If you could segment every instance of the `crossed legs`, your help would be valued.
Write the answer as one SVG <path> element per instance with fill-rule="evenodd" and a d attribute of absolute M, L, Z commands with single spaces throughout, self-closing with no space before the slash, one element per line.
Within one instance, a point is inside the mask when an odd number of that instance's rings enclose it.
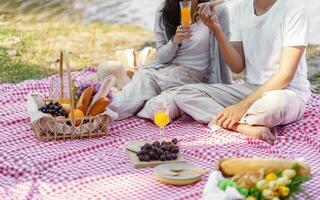
<path fill-rule="evenodd" d="M 280 125 L 285 125 L 301 119 L 304 111 L 304 104 L 296 94 L 289 90 L 278 90 L 265 93 L 264 95 L 251 106 L 239 124 L 233 127 L 232 130 L 259 139 L 267 141 L 272 141 L 275 139 L 270 130 L 270 128 Z M 246 84 L 240 85 L 224 85 L 220 84 L 212 85 L 201 85 L 191 85 L 180 88 L 175 97 L 175 102 L 180 109 L 191 116 L 196 120 L 202 123 L 210 123 L 215 115 L 223 108 L 236 103 L 243 99 L 255 90 L 256 86 Z"/>

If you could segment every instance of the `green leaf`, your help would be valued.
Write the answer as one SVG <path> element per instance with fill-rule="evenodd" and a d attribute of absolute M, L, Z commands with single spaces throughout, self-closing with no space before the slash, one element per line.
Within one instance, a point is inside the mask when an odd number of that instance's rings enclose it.
<path fill-rule="evenodd" d="M 291 179 L 293 180 L 291 182 L 288 186 L 290 190 L 290 196 L 293 193 L 297 193 L 302 191 L 302 187 L 301 189 L 302 184 L 310 179 L 310 177 L 308 176 L 297 176 Z"/>
<path fill-rule="evenodd" d="M 276 174 L 277 178 L 279 178 L 283 176 L 283 172 L 280 172 Z"/>
<path fill-rule="evenodd" d="M 259 199 L 260 195 L 261 197 L 261 192 L 256 188 L 251 188 L 249 191 L 249 196 L 253 196 L 258 199 Z"/>
<path fill-rule="evenodd" d="M 238 185 L 232 181 L 228 180 L 223 180 L 221 181 L 220 181 L 218 186 L 221 190 L 225 191 L 227 187 L 235 187 Z"/>
<path fill-rule="evenodd" d="M 242 186 L 237 186 L 236 188 L 240 194 L 244 197 L 247 197 L 249 194 L 249 189 L 246 188 Z"/>

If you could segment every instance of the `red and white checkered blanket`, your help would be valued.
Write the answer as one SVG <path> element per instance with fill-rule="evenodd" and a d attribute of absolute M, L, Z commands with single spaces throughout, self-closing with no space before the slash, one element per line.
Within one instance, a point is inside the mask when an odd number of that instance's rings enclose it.
<path fill-rule="evenodd" d="M 31 129 L 26 109 L 26 95 L 31 92 L 38 92 L 47 95 L 50 80 L 57 77 L 51 77 L 46 79 L 33 81 L 26 81 L 15 85 L 11 84 L 0 84 L 0 199 L 127 199 L 131 200 L 140 199 L 200 199 L 207 177 L 194 185 L 179 187 L 164 185 L 156 180 L 152 169 L 134 169 L 128 159 L 123 146 L 125 142 L 136 139 L 158 139 L 158 128 L 152 123 L 141 119 L 135 118 L 111 124 L 110 136 L 101 138 L 71 141 L 43 142 L 37 142 Z M 306 191 L 312 200 L 320 199 L 320 95 L 313 95 L 308 105 L 302 121 L 280 128 L 276 128 L 275 132 L 277 139 L 274 146 L 233 132 L 224 131 L 212 132 L 206 127 L 197 123 L 188 117 L 184 116 L 167 127 L 167 136 L 176 137 L 181 140 L 182 153 L 187 161 L 201 166 L 206 169 L 212 169 L 215 161 L 225 157 L 250 157 L 254 156 L 275 157 L 293 159 L 302 159 L 312 167 L 313 179 L 305 184 Z M 76 81 L 95 71 L 92 67 L 73 74 Z M 309 199 L 301 195 L 299 199 Z"/>

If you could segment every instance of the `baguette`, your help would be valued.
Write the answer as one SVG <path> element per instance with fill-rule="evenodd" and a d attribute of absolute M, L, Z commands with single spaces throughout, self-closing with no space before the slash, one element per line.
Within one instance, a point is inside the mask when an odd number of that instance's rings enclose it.
<path fill-rule="evenodd" d="M 95 116 L 105 111 L 105 110 L 109 104 L 110 103 L 109 99 L 105 97 L 106 98 L 102 98 L 99 100 L 95 102 L 97 103 L 93 104 L 93 105 L 90 109 L 88 113 L 88 116 Z"/>
<path fill-rule="evenodd" d="M 227 158 L 229 159 L 224 159 L 220 161 L 219 169 L 224 175 L 229 176 L 233 176 L 237 174 L 241 174 L 251 172 L 257 172 L 262 169 L 263 169 L 265 174 L 274 173 L 278 173 L 287 169 L 290 169 L 297 164 L 299 165 L 299 170 L 297 174 L 299 176 L 309 176 L 310 174 L 310 167 L 306 164 L 301 163 L 293 160 L 275 159 L 261 158 Z"/>
<path fill-rule="evenodd" d="M 84 112 L 82 113 L 86 113 L 88 109 L 90 103 L 94 92 L 94 87 L 91 86 L 91 87 L 86 88 L 80 97 L 77 104 L 76 105 L 76 109 L 78 109 L 82 111 Z"/>
<path fill-rule="evenodd" d="M 115 77 L 112 75 L 110 75 L 103 79 L 103 80 L 100 88 L 96 94 L 93 98 L 90 104 L 87 112 L 86 113 L 87 116 L 91 116 L 89 115 L 90 109 L 91 111 L 93 107 L 97 102 L 98 101 L 106 97 L 108 93 L 109 93 L 111 89 L 114 85 L 116 81 Z"/>

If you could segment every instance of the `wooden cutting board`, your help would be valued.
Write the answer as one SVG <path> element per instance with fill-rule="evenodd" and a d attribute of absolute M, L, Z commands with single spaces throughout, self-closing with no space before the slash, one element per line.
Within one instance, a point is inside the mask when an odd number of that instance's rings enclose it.
<path fill-rule="evenodd" d="M 177 160 L 169 161 L 157 161 L 143 162 L 139 161 L 138 156 L 137 158 L 136 152 L 140 151 L 141 147 L 146 143 L 152 144 L 152 142 L 150 141 L 132 141 L 125 144 L 126 151 L 131 162 L 134 166 L 136 168 L 145 168 L 150 167 L 152 168 L 157 166 L 161 164 L 168 163 L 178 163 L 185 162 L 185 161 L 179 152 Z"/>

